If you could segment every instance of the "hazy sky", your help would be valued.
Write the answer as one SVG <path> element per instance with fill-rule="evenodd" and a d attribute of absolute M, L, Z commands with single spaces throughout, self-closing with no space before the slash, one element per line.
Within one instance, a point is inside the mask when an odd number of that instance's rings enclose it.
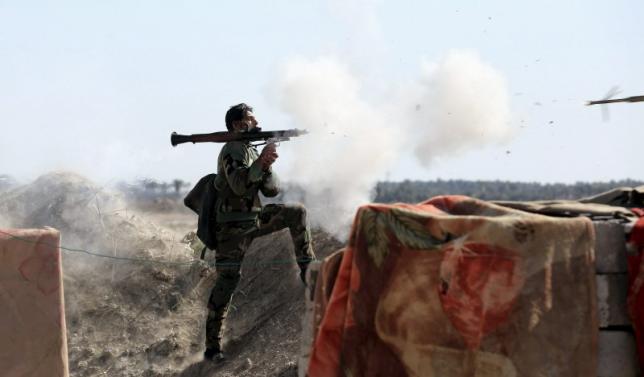
<path fill-rule="evenodd" d="M 363 137 L 367 143 L 374 138 L 373 156 L 388 159 L 364 179 L 367 184 L 373 179 L 502 179 L 526 181 L 565 182 L 629 178 L 643 179 L 644 103 L 610 105 L 610 120 L 604 123 L 599 107 L 584 107 L 585 100 L 601 98 L 612 86 L 620 86 L 621 96 L 644 95 L 644 1 L 373 1 L 369 0 L 273 1 L 12 1 L 0 0 L 0 172 L 25 180 L 54 169 L 73 170 L 101 182 L 144 177 L 196 179 L 214 170 L 220 145 L 210 144 L 170 146 L 169 133 L 204 133 L 224 130 L 223 115 L 230 105 L 243 101 L 252 105 L 264 129 L 296 128 L 336 120 L 337 140 L 310 134 L 306 150 L 283 143 L 276 169 L 285 171 L 305 154 L 307 159 L 334 153 L 336 158 L 319 157 L 320 174 L 331 176 L 339 160 L 358 162 L 351 169 L 370 164 L 369 148 L 344 143 L 341 131 L 361 122 L 348 137 Z M 402 88 L 426 85 L 433 94 L 424 96 L 423 108 L 449 109 L 466 115 L 456 127 L 434 113 L 416 122 L 401 112 L 387 111 L 386 125 L 370 126 L 385 118 L 384 110 Z M 325 74 L 339 76 L 337 89 L 344 93 L 347 82 L 359 112 L 316 96 L 328 84 Z M 463 87 L 453 92 L 440 85 L 441 80 L 477 79 L 480 71 L 491 77 L 481 88 L 464 83 L 469 99 L 481 95 L 481 102 L 459 102 Z M 459 128 L 482 118 L 481 128 L 503 122 L 504 136 L 478 143 L 476 133 L 486 134 L 485 127 L 466 134 Z M 451 149 L 451 142 L 460 139 L 468 144 L 418 160 L 418 150 Z M 294 70 L 318 79 L 301 81 L 300 91 L 290 91 Z M 452 56 L 463 56 L 478 69 L 459 74 L 470 66 L 449 63 Z M 396 145 L 395 157 L 379 153 L 384 139 Z M 488 95 L 488 82 L 493 82 L 500 99 Z M 305 107 L 318 108 L 325 106 L 306 118 Z M 386 136 L 368 135 L 370 129 L 387 132 Z M 500 105 L 491 119 L 485 110 Z"/>

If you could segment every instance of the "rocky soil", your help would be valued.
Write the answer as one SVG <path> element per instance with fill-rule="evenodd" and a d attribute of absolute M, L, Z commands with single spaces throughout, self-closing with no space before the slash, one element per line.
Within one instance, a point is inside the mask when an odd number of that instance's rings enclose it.
<path fill-rule="evenodd" d="M 217 272 L 208 265 L 214 256 L 210 250 L 204 262 L 198 259 L 198 246 L 186 234 L 196 226 L 196 217 L 187 211 L 147 208 L 144 212 L 125 202 L 121 196 L 72 173 L 53 173 L 41 177 L 30 184 L 0 192 L 0 228 L 14 227 L 25 228 L 51 226 L 62 231 L 64 282 L 70 370 L 72 376 L 178 377 L 201 376 L 296 376 L 304 291 L 293 256 L 293 247 L 287 230 L 256 239 L 247 254 L 242 267 L 242 280 L 234 296 L 225 335 L 229 360 L 220 365 L 202 361 L 205 326 L 206 303 Z M 320 258 L 341 247 L 341 243 L 321 231 L 314 231 L 314 246 Z"/>

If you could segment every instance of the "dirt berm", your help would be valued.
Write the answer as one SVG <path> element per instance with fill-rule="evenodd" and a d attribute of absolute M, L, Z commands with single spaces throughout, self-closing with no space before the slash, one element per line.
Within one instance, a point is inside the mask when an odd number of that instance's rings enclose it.
<path fill-rule="evenodd" d="M 205 328 L 206 304 L 216 273 L 208 264 L 195 258 L 194 252 L 183 238 L 186 230 L 158 225 L 172 223 L 173 213 L 138 212 L 119 196 L 74 173 L 50 173 L 31 183 L 0 193 L 0 228 L 12 227 L 27 228 L 49 226 L 59 229 L 62 236 L 65 301 L 71 376 L 163 377 L 256 376 L 296 376 L 304 291 L 293 256 L 293 247 L 287 230 L 256 239 L 247 254 L 242 267 L 242 280 L 234 296 L 225 333 L 229 359 L 220 365 L 202 361 Z M 320 258 L 341 247 L 341 243 L 317 229 L 314 233 L 314 247 Z M 196 218 L 187 217 L 187 222 L 196 224 Z M 184 213 L 176 215 L 178 219 L 186 219 Z M 210 251 L 207 260 L 213 259 Z"/>

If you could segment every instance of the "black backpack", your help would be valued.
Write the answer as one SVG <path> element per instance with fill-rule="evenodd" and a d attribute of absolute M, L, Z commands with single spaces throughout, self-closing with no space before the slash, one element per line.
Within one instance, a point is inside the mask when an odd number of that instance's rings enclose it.
<path fill-rule="evenodd" d="M 197 236 L 204 244 L 208 249 L 215 250 L 217 246 L 216 231 L 216 210 L 215 206 L 218 198 L 218 191 L 215 186 L 215 179 L 217 175 L 213 173 L 202 177 L 191 191 L 187 195 L 184 199 L 184 204 L 198 215 L 198 223 Z M 205 249 L 202 253 L 202 260 L 203 258 Z"/>

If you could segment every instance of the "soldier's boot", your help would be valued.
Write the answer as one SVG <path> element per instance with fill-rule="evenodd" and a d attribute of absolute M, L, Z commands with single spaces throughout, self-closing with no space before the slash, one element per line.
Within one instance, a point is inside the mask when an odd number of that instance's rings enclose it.
<path fill-rule="evenodd" d="M 206 350 L 203 358 L 218 362 L 224 361 L 225 357 L 222 348 L 223 324 L 226 318 L 230 301 L 234 290 L 240 278 L 239 268 L 225 269 L 219 272 L 212 292 L 210 296 L 208 306 L 209 310 L 206 325 Z"/>
<path fill-rule="evenodd" d="M 311 232 L 307 222 L 307 216 L 306 209 L 302 206 L 296 206 L 294 210 L 287 220 L 289 229 L 293 242 L 295 254 L 297 259 L 297 263 L 300 269 L 300 277 L 303 283 L 306 283 L 306 271 L 310 262 L 315 259 L 315 255 L 313 251 Z"/>
<path fill-rule="evenodd" d="M 212 348 L 207 348 L 204 353 L 204 360 L 212 361 L 216 363 L 220 363 L 225 361 L 226 359 L 225 355 L 221 350 L 217 350 Z"/>
<path fill-rule="evenodd" d="M 297 262 L 298 266 L 300 269 L 300 277 L 303 283 L 306 284 L 306 272 L 310 263 L 314 258 L 308 255 L 304 255 L 306 256 L 298 256 L 297 258 Z"/>
<path fill-rule="evenodd" d="M 215 308 L 214 310 L 210 309 L 208 316 L 206 326 L 206 349 L 204 353 L 204 359 L 207 360 L 217 362 L 221 362 L 225 360 L 225 356 L 222 349 L 222 327 L 225 316 L 225 307 L 223 310 Z"/>

